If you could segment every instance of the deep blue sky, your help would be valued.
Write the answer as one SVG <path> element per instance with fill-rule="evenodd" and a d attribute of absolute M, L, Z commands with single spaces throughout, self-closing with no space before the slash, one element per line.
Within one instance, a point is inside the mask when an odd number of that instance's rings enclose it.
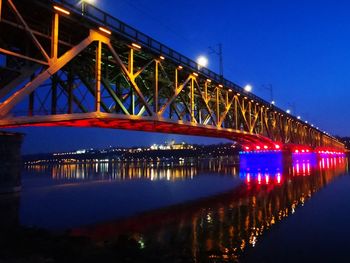
<path fill-rule="evenodd" d="M 223 44 L 224 58 L 224 73 L 225 77 L 241 85 L 249 83 L 253 86 L 253 92 L 270 101 L 270 95 L 268 89 L 263 89 L 261 85 L 272 84 L 275 102 L 283 109 L 292 108 L 289 104 L 295 104 L 296 111 L 295 115 L 300 115 L 311 123 L 335 135 L 350 135 L 350 123 L 348 119 L 350 112 L 349 96 L 350 78 L 348 72 L 350 68 L 350 1 L 304 1 L 299 0 L 273 1 L 250 0 L 244 1 L 232 0 L 210 1 L 179 0 L 175 1 L 129 0 L 108 1 L 104 0 L 95 0 L 100 8 L 189 57 L 194 59 L 201 54 L 208 54 L 208 46 L 213 46 L 220 42 Z M 23 149 L 25 153 L 55 151 L 88 147 L 102 147 L 110 145 L 147 145 L 172 138 L 199 143 L 213 142 L 213 139 L 187 137 L 114 130 L 97 129 L 55 128 L 27 128 L 16 130 L 27 133 Z M 218 71 L 218 58 L 211 53 L 209 68 Z"/>

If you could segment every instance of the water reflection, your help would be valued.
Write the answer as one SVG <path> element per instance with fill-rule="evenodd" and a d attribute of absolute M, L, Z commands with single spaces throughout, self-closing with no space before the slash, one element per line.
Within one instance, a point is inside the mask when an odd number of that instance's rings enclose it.
<path fill-rule="evenodd" d="M 240 177 L 246 182 L 234 191 L 183 206 L 178 206 L 127 219 L 84 228 L 77 228 L 72 230 L 72 235 L 87 236 L 97 241 L 107 240 L 118 246 L 120 236 L 126 236 L 137 243 L 145 260 L 154 260 L 164 262 L 158 258 L 158 254 L 166 254 L 168 259 L 183 259 L 187 262 L 239 262 L 240 257 L 255 246 L 268 230 L 287 217 L 295 213 L 317 192 L 347 170 L 347 159 L 343 157 L 319 157 L 309 156 L 290 157 L 290 162 L 281 162 L 283 156 L 277 156 L 274 161 L 264 162 L 261 156 L 256 159 L 249 157 L 241 162 L 240 169 Z"/>
<path fill-rule="evenodd" d="M 74 181 L 104 180 L 111 181 L 135 179 L 164 180 L 173 181 L 178 180 L 191 179 L 201 173 L 211 173 L 213 172 L 225 175 L 238 175 L 237 158 L 233 157 L 227 157 L 225 158 L 199 160 L 194 158 L 182 159 L 175 161 L 140 160 L 131 162 L 113 161 L 92 161 L 64 164 L 30 165 L 25 166 L 24 171 L 24 178 L 38 178 L 43 177 L 47 178 L 49 175 L 55 184 L 67 183 Z"/>

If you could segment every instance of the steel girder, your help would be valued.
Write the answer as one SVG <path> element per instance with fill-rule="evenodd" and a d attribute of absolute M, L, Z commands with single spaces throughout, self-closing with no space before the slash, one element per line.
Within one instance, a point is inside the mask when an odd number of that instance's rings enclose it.
<path fill-rule="evenodd" d="M 307 124 L 254 96 L 232 87 L 228 87 L 210 78 L 199 69 L 195 70 L 177 63 L 172 59 L 136 44 L 123 36 L 111 32 L 85 15 L 69 10 L 69 15 L 54 8 L 51 1 L 0 0 L 0 52 L 3 56 L 0 75 L 0 127 L 37 126 L 91 126 L 222 137 L 228 138 L 243 143 L 265 143 L 302 144 L 314 147 L 327 146 L 344 149 L 344 146 L 334 138 Z M 59 4 L 59 8 L 66 7 Z"/>

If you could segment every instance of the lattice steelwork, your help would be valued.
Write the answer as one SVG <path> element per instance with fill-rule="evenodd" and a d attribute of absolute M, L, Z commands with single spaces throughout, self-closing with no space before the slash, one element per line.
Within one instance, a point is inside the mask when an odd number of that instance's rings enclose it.
<path fill-rule="evenodd" d="M 61 0 L 52 1 L 44 0 L 0 0 L 0 127 L 37 126 L 81 126 L 115 128 L 219 137 L 224 137 L 243 143 L 262 143 L 272 145 L 276 143 L 309 145 L 313 147 L 324 146 L 342 149 L 343 145 L 334 138 L 303 122 L 252 94 L 246 92 L 240 87 L 205 68 L 199 68 L 196 63 L 164 45 L 90 5 Z"/>

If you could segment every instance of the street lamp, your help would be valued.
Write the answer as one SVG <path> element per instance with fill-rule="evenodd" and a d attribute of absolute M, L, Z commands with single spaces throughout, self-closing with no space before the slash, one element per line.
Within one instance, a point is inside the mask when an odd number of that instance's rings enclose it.
<path fill-rule="evenodd" d="M 288 109 L 287 108 L 286 113 L 290 114 L 292 112 Z"/>
<path fill-rule="evenodd" d="M 275 105 L 275 101 L 273 99 L 271 102 L 272 105 Z"/>
<path fill-rule="evenodd" d="M 301 116 L 297 116 L 297 119 L 301 119 Z"/>
<path fill-rule="evenodd" d="M 247 84 L 244 88 L 245 91 L 247 92 L 251 92 L 252 90 L 252 86 L 249 84 Z"/>
<path fill-rule="evenodd" d="M 82 15 L 84 15 L 86 11 L 86 4 L 95 5 L 96 1 L 97 0 L 82 0 L 80 1 L 82 10 Z"/>
<path fill-rule="evenodd" d="M 207 57 L 206 57 L 202 55 L 197 58 L 197 63 L 200 69 L 202 67 L 207 67 L 208 63 L 208 61 Z"/>

